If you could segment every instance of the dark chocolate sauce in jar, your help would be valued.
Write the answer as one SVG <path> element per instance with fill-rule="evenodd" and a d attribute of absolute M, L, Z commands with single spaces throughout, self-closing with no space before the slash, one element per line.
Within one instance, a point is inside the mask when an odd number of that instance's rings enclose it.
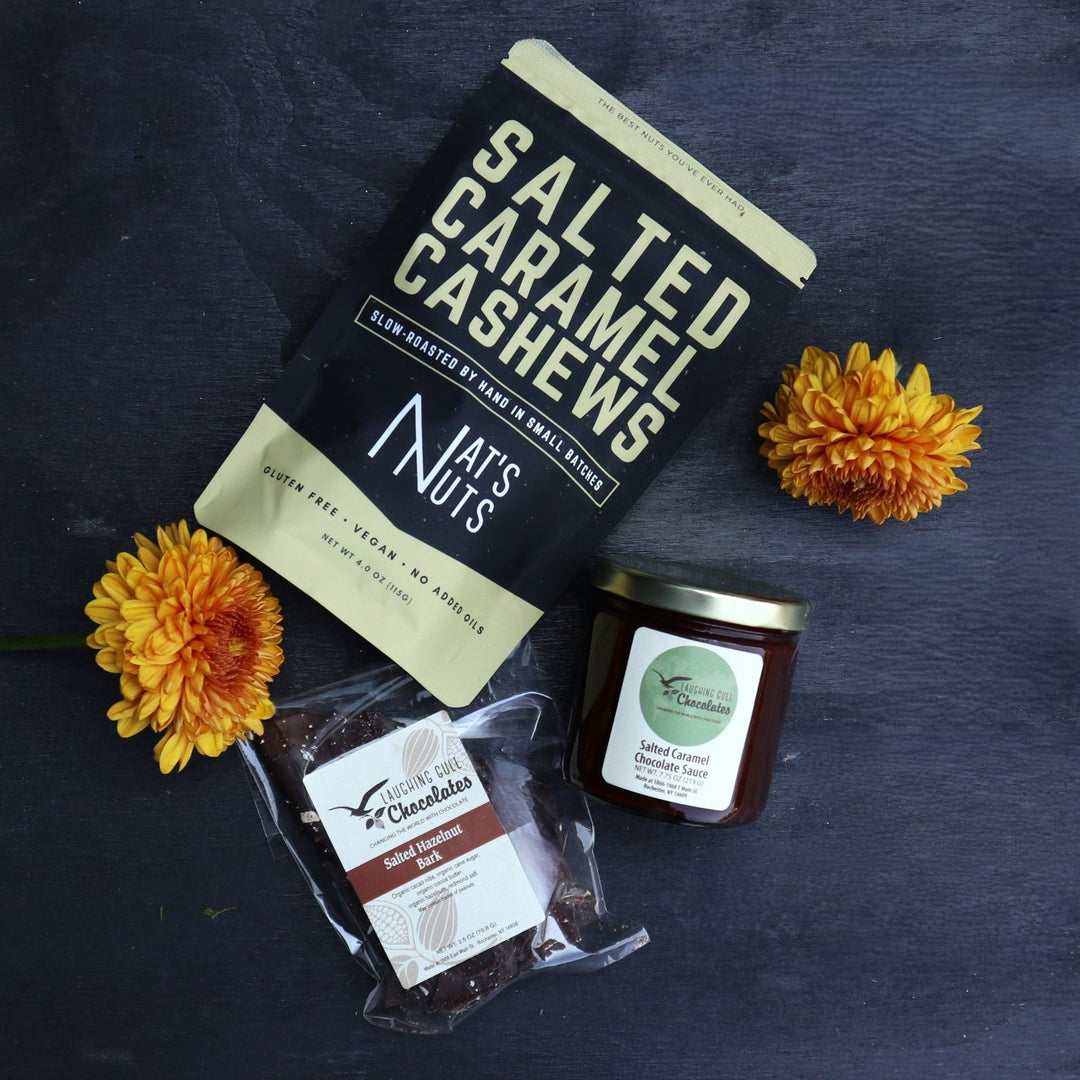
<path fill-rule="evenodd" d="M 720 573 L 668 563 L 624 559 L 601 561 L 594 576 L 597 594 L 587 666 L 564 760 L 565 776 L 574 787 L 625 810 L 683 824 L 736 825 L 753 821 L 766 805 L 800 638 L 811 612 L 809 603 L 765 586 Z"/>

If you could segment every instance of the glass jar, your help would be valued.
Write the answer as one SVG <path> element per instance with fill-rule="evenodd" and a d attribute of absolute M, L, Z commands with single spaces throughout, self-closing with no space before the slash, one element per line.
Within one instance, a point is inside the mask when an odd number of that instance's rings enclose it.
<path fill-rule="evenodd" d="M 698 568 L 653 561 L 603 559 L 594 574 L 597 597 L 588 659 L 580 696 L 572 721 L 563 768 L 572 786 L 620 808 L 673 822 L 701 825 L 739 825 L 756 819 L 766 804 L 801 633 L 810 618 L 810 603 L 756 583 Z"/>

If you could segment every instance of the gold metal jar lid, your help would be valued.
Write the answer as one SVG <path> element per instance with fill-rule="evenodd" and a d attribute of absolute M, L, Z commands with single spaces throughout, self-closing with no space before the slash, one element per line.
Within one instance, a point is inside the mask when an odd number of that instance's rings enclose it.
<path fill-rule="evenodd" d="M 809 601 L 778 591 L 764 584 L 714 570 L 665 561 L 637 559 L 630 557 L 615 559 L 602 557 L 594 571 L 593 582 L 598 589 L 634 602 L 668 611 L 746 627 L 793 632 L 803 631 L 809 621 L 811 606 Z"/>

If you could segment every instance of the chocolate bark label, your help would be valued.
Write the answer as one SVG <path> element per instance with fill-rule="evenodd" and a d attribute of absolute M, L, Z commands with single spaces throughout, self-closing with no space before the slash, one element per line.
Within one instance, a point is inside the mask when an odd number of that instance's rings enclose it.
<path fill-rule="evenodd" d="M 441 713 L 351 751 L 304 776 L 305 786 L 322 824 L 384 948 L 398 978 L 405 989 L 542 922 L 545 915 L 511 843 L 447 714 Z"/>

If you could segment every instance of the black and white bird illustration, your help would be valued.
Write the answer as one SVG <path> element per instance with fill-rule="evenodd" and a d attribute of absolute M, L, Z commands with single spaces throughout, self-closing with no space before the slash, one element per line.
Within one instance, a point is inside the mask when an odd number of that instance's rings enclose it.
<path fill-rule="evenodd" d="M 381 819 L 386 807 L 384 806 L 377 808 L 374 812 L 368 808 L 368 804 L 373 795 L 377 792 L 389 781 L 387 777 L 371 787 L 363 796 L 358 806 L 354 807 L 343 805 L 330 808 L 332 810 L 347 810 L 351 816 L 366 819 L 366 828 L 376 827 L 385 828 Z"/>
<path fill-rule="evenodd" d="M 666 677 L 661 673 L 655 669 L 650 669 L 660 680 L 664 687 L 664 696 L 668 696 L 678 691 L 681 687 L 677 684 L 692 682 L 692 677 L 677 675 Z"/>

